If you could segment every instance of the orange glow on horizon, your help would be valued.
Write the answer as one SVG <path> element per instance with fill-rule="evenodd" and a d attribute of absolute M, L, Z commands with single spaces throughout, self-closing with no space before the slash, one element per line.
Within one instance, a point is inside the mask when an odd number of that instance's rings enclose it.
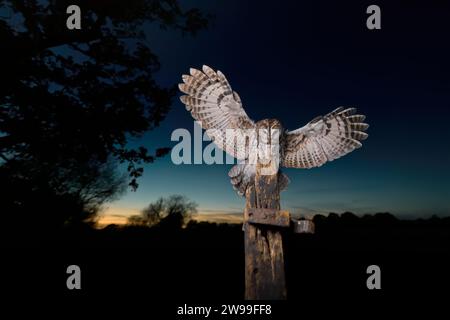
<path fill-rule="evenodd" d="M 104 227 L 111 224 L 122 225 L 126 225 L 128 217 L 140 214 L 140 209 L 135 208 L 115 207 L 109 207 L 100 215 L 97 224 L 100 227 Z M 240 214 L 223 212 L 211 213 L 201 213 L 192 215 L 191 219 L 195 221 L 202 222 L 229 223 L 242 223 L 243 216 Z"/>

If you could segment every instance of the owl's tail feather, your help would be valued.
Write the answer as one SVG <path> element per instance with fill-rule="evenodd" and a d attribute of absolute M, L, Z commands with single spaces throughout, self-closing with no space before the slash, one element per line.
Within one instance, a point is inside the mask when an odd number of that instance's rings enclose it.
<path fill-rule="evenodd" d="M 241 196 L 244 196 L 246 192 L 248 186 L 254 182 L 256 170 L 256 166 L 251 164 L 237 164 L 231 168 L 228 174 L 229 177 L 234 190 Z M 278 177 L 278 183 L 280 191 L 284 190 L 289 184 L 290 180 L 285 174 L 280 171 Z"/>

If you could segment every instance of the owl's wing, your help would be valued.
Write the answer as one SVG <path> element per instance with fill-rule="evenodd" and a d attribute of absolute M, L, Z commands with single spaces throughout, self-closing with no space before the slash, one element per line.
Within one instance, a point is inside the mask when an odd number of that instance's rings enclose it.
<path fill-rule="evenodd" d="M 303 127 L 287 133 L 284 155 L 281 164 L 283 167 L 306 168 L 319 167 L 328 161 L 332 161 L 362 146 L 361 141 L 367 138 L 368 134 L 364 132 L 370 125 L 363 123 L 365 115 L 355 115 L 356 108 L 349 108 L 345 109 L 341 107 L 326 115 L 317 117 Z"/>
<path fill-rule="evenodd" d="M 255 127 L 255 123 L 249 118 L 243 108 L 240 98 L 237 93 L 233 91 L 225 76 L 219 71 L 215 71 L 209 67 L 204 65 L 202 71 L 192 68 L 190 70 L 190 75 L 182 75 L 183 83 L 179 84 L 179 89 L 186 94 L 180 97 L 181 101 L 186 105 L 186 109 L 191 112 L 194 119 L 198 121 L 209 137 L 222 149 L 234 157 L 241 160 L 248 158 L 249 149 L 249 145 L 254 143 L 250 135 Z"/>

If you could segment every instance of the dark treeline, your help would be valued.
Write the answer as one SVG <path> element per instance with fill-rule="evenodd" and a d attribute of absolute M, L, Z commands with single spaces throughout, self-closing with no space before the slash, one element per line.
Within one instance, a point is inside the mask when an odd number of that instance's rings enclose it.
<path fill-rule="evenodd" d="M 402 250 L 429 250 L 434 251 L 447 250 L 450 242 L 450 217 L 441 218 L 434 216 L 426 219 L 406 220 L 401 220 L 389 213 L 380 213 L 359 217 L 349 211 L 342 214 L 331 213 L 327 216 L 321 215 L 315 215 L 313 219 L 316 229 L 315 235 L 305 235 L 295 234 L 291 228 L 285 230 L 286 247 L 294 247 L 298 246 L 304 248 L 344 251 L 361 250 L 385 250 L 389 251 Z M 225 247 L 243 249 L 243 239 L 242 224 L 231 224 L 208 222 L 199 222 L 192 220 L 183 223 L 181 215 L 179 218 L 169 217 L 152 226 L 142 225 L 109 225 L 99 230 L 87 225 L 82 232 L 78 229 L 67 230 L 63 237 L 69 242 L 81 246 L 117 247 L 162 248 L 176 248 L 180 247 L 203 248 L 221 248 Z"/>

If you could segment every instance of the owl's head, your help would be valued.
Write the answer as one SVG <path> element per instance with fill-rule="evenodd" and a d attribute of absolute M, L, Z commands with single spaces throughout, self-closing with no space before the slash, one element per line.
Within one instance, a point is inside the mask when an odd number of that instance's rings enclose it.
<path fill-rule="evenodd" d="M 266 175 L 273 175 L 278 171 L 280 154 L 280 145 L 283 134 L 283 128 L 279 120 L 273 119 L 265 119 L 256 123 L 257 153 L 256 157 L 258 162 L 261 166 L 261 174 Z"/>
<path fill-rule="evenodd" d="M 276 119 L 264 119 L 256 123 L 256 130 L 258 141 L 259 143 L 268 144 L 279 144 L 283 131 L 284 130 L 280 121 Z"/>

